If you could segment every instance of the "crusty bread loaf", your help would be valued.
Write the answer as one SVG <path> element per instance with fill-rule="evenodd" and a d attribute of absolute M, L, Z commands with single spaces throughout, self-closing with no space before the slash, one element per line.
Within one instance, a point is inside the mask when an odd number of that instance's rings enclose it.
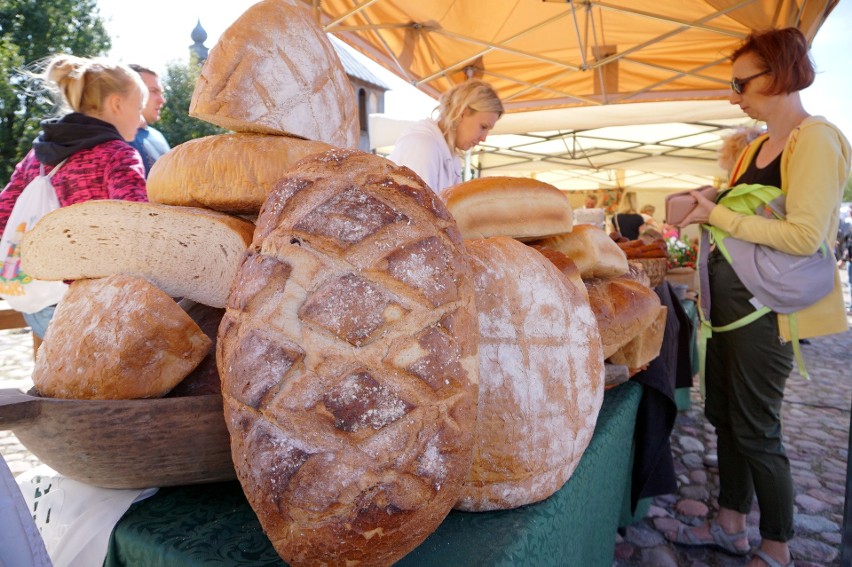
<path fill-rule="evenodd" d="M 535 249 L 551 262 L 566 278 L 567 282 L 570 283 L 588 302 L 588 291 L 581 277 L 580 272 L 575 263 L 565 254 L 553 249 L 540 246 L 531 246 Z"/>
<path fill-rule="evenodd" d="M 533 240 L 570 231 L 572 227 L 573 217 L 570 203 L 564 192 L 549 184 L 529 178 L 499 177 L 484 177 L 455 185 L 442 192 L 441 197 L 456 220 L 464 238 L 486 238 L 494 236 L 507 236 L 523 241 Z"/>
<path fill-rule="evenodd" d="M 439 525 L 457 498 L 471 462 L 478 371 L 476 315 L 470 266 L 457 227 L 439 199 L 413 172 L 375 155 L 349 150 L 336 150 L 303 159 L 270 195 L 261 212 L 254 241 L 240 269 L 220 329 L 217 356 L 234 463 L 246 496 L 278 553 L 290 564 L 389 565 L 413 549 Z"/>
<path fill-rule="evenodd" d="M 200 138 L 182 143 L 159 158 L 150 171 L 147 181 L 147 191 L 149 201 L 172 205 L 202 207 L 220 211 L 256 215 L 274 185 L 295 162 L 308 155 L 332 149 L 328 144 L 292 137 L 250 133 L 231 133 Z"/>
<path fill-rule="evenodd" d="M 572 231 L 539 240 L 533 244 L 555 249 L 569 256 L 578 266 L 582 279 L 618 276 L 627 273 L 629 268 L 625 254 L 613 240 L 600 228 L 590 225 L 576 225 Z"/>
<path fill-rule="evenodd" d="M 233 131 L 293 135 L 342 147 L 357 147 L 359 136 L 357 99 L 333 46 L 308 9 L 295 0 L 265 0 L 250 7 L 224 32 L 209 53 L 193 93 L 189 111 L 190 115 Z"/>
<path fill-rule="evenodd" d="M 185 297 L 213 307 L 224 307 L 232 281 L 242 255 L 252 238 L 253 224 L 222 213 L 195 208 L 112 200 L 95 200 L 64 207 L 47 214 L 24 236 L 21 255 L 22 263 L 33 277 L 45 280 L 72 280 L 101 277 L 120 273 L 145 277 L 172 297 Z"/>
<path fill-rule="evenodd" d="M 629 342 L 623 346 L 610 357 L 610 363 L 626 366 L 631 369 L 637 369 L 643 367 L 659 356 L 665 330 L 668 307 L 661 305 L 655 319 Z"/>
<path fill-rule="evenodd" d="M 211 341 L 173 299 L 144 279 L 123 275 L 114 275 L 105 278 L 77 281 L 72 284 L 58 306 L 39 351 L 32 378 L 36 388 L 42 396 L 69 399 L 124 399 L 162 397 L 197 366 L 211 348 Z"/>
<path fill-rule="evenodd" d="M 597 321 L 602 343 L 604 359 L 608 359 L 620 348 L 629 342 L 635 337 L 656 318 L 661 304 L 659 298 L 652 289 L 638 282 L 625 278 L 618 277 L 614 278 L 595 278 L 584 280 L 589 294 L 589 301 Z"/>
<path fill-rule="evenodd" d="M 480 334 L 480 382 L 473 464 L 456 507 L 470 512 L 513 508 L 545 499 L 562 487 L 576 467 L 592 436 L 603 397 L 604 381 L 603 358 L 595 319 L 586 297 L 577 292 L 553 264 L 533 249 L 509 238 L 500 237 L 482 240 L 467 240 L 466 245 L 473 261 Z"/>
<path fill-rule="evenodd" d="M 216 362 L 216 348 L 218 329 L 225 311 L 223 308 L 216 308 L 183 299 L 178 303 L 212 342 L 210 351 L 193 371 L 188 375 L 168 393 L 168 397 L 175 397 L 214 394 L 221 395 L 221 385 Z"/>

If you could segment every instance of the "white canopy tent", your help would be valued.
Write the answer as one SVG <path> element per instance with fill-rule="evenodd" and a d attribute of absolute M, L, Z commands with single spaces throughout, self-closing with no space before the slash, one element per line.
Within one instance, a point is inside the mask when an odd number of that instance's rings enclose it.
<path fill-rule="evenodd" d="M 587 190 L 619 187 L 680 189 L 711 183 L 725 174 L 717 164 L 717 152 L 723 136 L 735 127 L 752 122 L 727 101 L 711 101 L 653 102 L 610 106 L 554 109 L 508 114 L 500 120 L 486 142 L 473 150 L 470 164 L 481 175 L 532 176 L 566 190 Z M 371 145 L 379 153 L 389 153 L 396 139 L 409 122 L 374 113 L 369 120 Z"/>

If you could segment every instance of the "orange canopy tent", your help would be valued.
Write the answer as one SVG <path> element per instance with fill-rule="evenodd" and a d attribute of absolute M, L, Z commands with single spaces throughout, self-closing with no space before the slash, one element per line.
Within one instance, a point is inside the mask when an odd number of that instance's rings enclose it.
<path fill-rule="evenodd" d="M 839 0 L 368 0 L 302 0 L 311 6 L 323 28 L 434 98 L 469 76 L 482 77 L 496 88 L 510 113 L 544 108 L 603 105 L 646 101 L 712 99 L 726 98 L 731 67 L 727 57 L 734 46 L 753 29 L 796 26 L 811 40 Z"/>
<path fill-rule="evenodd" d="M 740 110 L 729 105 L 730 53 L 751 30 L 797 26 L 811 41 L 839 0 L 304 0 L 326 31 L 434 98 L 468 77 L 482 78 L 495 87 L 507 110 L 486 142 L 473 150 L 472 165 L 482 175 L 532 175 L 566 189 L 636 186 L 680 187 L 706 183 L 723 174 L 716 164 L 716 151 L 727 128 L 747 120 Z M 371 136 L 377 149 L 392 143 L 401 127 L 371 116 Z"/>

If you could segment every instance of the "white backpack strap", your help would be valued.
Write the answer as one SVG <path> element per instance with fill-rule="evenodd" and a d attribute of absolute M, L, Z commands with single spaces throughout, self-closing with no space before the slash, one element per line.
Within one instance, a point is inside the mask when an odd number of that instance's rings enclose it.
<path fill-rule="evenodd" d="M 49 179 L 53 177 L 54 175 L 61 167 L 67 160 L 69 158 L 65 158 L 67 159 L 64 159 L 53 168 L 47 175 Z M 40 169 L 40 174 L 44 176 L 44 166 L 45 165 L 41 164 Z"/>

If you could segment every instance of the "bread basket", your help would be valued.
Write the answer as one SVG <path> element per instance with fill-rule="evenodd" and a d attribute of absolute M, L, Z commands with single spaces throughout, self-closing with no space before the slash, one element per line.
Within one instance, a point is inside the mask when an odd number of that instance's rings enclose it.
<path fill-rule="evenodd" d="M 2 389 L 0 393 L 0 430 L 12 430 L 22 444 L 41 461 L 66 477 L 95 486 L 106 488 L 141 488 L 217 482 L 237 478 L 231 459 L 229 435 L 224 421 L 222 396 L 217 394 L 153 399 L 114 400 L 73 400 L 44 398 L 12 389 Z"/>
<path fill-rule="evenodd" d="M 646 274 L 649 278 L 651 287 L 654 288 L 661 284 L 665 279 L 667 272 L 667 259 L 664 257 L 660 258 L 632 258 L 628 260 L 631 262 L 635 262 L 641 264 Z"/>

